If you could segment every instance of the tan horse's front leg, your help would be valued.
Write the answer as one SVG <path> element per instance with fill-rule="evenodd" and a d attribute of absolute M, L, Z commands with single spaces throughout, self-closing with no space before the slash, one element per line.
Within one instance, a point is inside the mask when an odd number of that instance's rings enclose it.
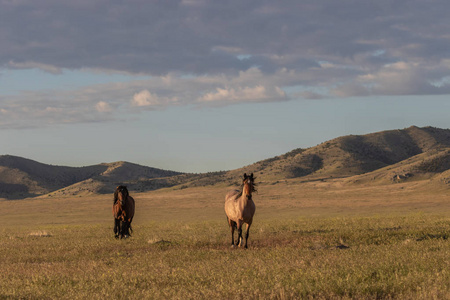
<path fill-rule="evenodd" d="M 236 243 L 237 245 L 237 246 L 241 247 L 242 245 L 243 240 L 242 233 L 242 227 L 243 223 L 240 219 L 237 223 L 238 234 L 238 238 Z"/>
<path fill-rule="evenodd" d="M 236 222 L 232 221 L 231 219 L 227 218 L 229 226 L 230 226 L 231 234 L 231 247 L 234 247 L 234 233 L 236 226 Z"/>

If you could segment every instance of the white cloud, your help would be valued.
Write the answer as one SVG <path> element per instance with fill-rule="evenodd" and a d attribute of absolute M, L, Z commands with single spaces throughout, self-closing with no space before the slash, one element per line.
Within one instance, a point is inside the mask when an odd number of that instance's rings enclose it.
<path fill-rule="evenodd" d="M 144 90 L 140 92 L 133 95 L 132 105 L 135 106 L 141 107 L 146 106 L 152 106 L 159 105 L 160 103 L 158 98 L 156 95 L 152 95 L 148 90 Z"/>
<path fill-rule="evenodd" d="M 17 128 L 33 128 L 44 127 L 56 124 L 67 124 L 97 122 L 103 122 L 112 120 L 116 118 L 113 107 L 117 106 L 117 99 L 113 100 L 114 106 L 107 102 L 99 99 L 104 97 L 109 93 L 114 94 L 115 90 L 112 85 L 110 91 L 105 91 L 104 87 L 98 90 L 92 88 L 70 91 L 28 91 L 10 96 L 0 96 L 0 105 L 3 107 L 1 112 L 7 114 L 8 118 L 0 118 L 0 129 Z"/>
<path fill-rule="evenodd" d="M 85 69 L 150 75 L 154 77 L 147 85 L 136 83 L 133 89 L 128 85 L 125 92 L 115 91 L 126 99 L 135 94 L 131 101 L 134 107 L 151 107 L 198 102 L 203 97 L 213 99 L 245 99 L 252 101 L 280 100 L 275 86 L 285 90 L 293 85 L 329 91 L 320 95 L 344 97 L 348 95 L 446 93 L 446 88 L 427 85 L 431 81 L 446 85 L 449 70 L 439 63 L 450 61 L 448 49 L 450 26 L 447 13 L 450 8 L 450 2 L 442 0 L 433 1 L 433 10 L 421 0 L 399 0 L 391 3 L 352 1 L 337 2 L 332 0 L 306 2 L 291 0 L 271 4 L 255 1 L 214 1 L 196 0 L 170 1 L 144 1 L 138 6 L 124 6 L 117 2 L 105 0 L 104 10 L 99 11 L 92 1 L 72 1 L 59 6 L 48 0 L 38 4 L 32 0 L 0 3 L 0 45 L 0 68 L 26 69 L 37 68 L 53 74 L 63 74 L 65 69 Z M 83 96 L 92 101 L 94 95 L 83 90 Z M 106 100 L 100 94 L 94 104 Z M 257 91 L 258 85 L 265 88 L 265 94 Z M 187 83 L 193 83 L 192 89 Z"/>
<path fill-rule="evenodd" d="M 62 69 L 53 65 L 30 61 L 24 62 L 17 63 L 19 62 L 10 61 L 7 66 L 12 69 L 39 69 L 46 72 L 53 74 L 60 74 L 62 73 Z"/>
<path fill-rule="evenodd" d="M 137 111 L 148 110 L 158 110 L 173 106 L 194 104 L 198 106 L 218 106 L 297 99 L 320 99 L 330 97 L 343 97 L 377 95 L 410 95 L 424 93 L 436 94 L 449 92 L 450 86 L 448 78 L 450 71 L 449 58 L 432 63 L 400 61 L 355 70 L 348 67 L 347 63 L 337 64 L 324 60 L 304 71 L 282 68 L 273 73 L 268 73 L 257 67 L 231 74 L 224 74 L 197 76 L 187 76 L 182 73 L 171 73 L 161 76 L 154 76 L 143 79 L 114 83 L 93 85 L 75 90 L 67 90 L 25 91 L 13 96 L 0 96 L 1 114 L 8 114 L 8 121 L 2 120 L 0 127 L 36 127 L 60 123 L 77 123 L 109 121 L 126 118 Z M 373 56 L 371 51 L 368 55 Z"/>
<path fill-rule="evenodd" d="M 111 112 L 112 110 L 111 105 L 104 101 L 99 101 L 96 105 L 95 107 L 97 111 L 103 113 L 107 112 Z"/>
<path fill-rule="evenodd" d="M 186 74 L 217 74 L 244 71 L 257 65 L 266 72 L 273 72 L 282 68 L 305 72 L 305 68 L 320 60 L 339 65 L 365 53 L 375 53 L 383 48 L 383 56 L 391 61 L 442 58 L 448 58 L 448 33 L 450 29 L 447 13 L 450 3 L 443 0 L 433 1 L 433 9 L 419 0 L 398 0 L 393 3 L 352 1 L 338 2 L 331 0 L 306 2 L 291 0 L 269 4 L 259 1 L 216 1 L 194 0 L 172 1 L 144 1 L 138 6 L 125 6 L 115 1 L 104 0 L 104 10 L 98 10 L 94 3 L 76 1 L 55 6 L 52 0 L 37 4 L 32 0 L 24 0 L 17 4 L 10 2 L 2 2 L 0 24 L 3 33 L 0 42 L 0 65 L 15 68 L 40 68 L 52 72 L 60 72 L 63 68 L 74 69 L 89 68 L 151 74 L 157 76 L 175 72 Z M 379 57 L 377 66 L 384 64 Z M 240 55 L 246 55 L 247 59 L 239 59 Z"/>
<path fill-rule="evenodd" d="M 207 93 L 198 99 L 201 102 L 213 103 L 212 102 L 218 103 L 252 102 L 273 101 L 277 101 L 286 99 L 286 93 L 278 87 L 273 87 L 269 89 L 261 85 L 252 87 L 228 88 L 217 88 L 215 92 Z"/>
<path fill-rule="evenodd" d="M 1 114 L 8 113 L 8 122 L 4 121 L 0 123 L 1 128 L 11 127 L 38 127 L 50 124 L 58 124 L 96 122 L 101 122 L 127 118 L 127 116 L 135 118 L 132 113 L 144 110 L 158 110 L 173 106 L 194 104 L 198 106 L 220 105 L 220 106 L 250 102 L 286 101 L 290 96 L 282 89 L 283 82 L 295 82 L 296 73 L 288 70 L 281 70 L 275 74 L 267 75 L 257 68 L 253 68 L 234 75 L 196 76 L 185 76 L 178 74 L 171 74 L 159 77 L 155 76 L 144 80 L 138 80 L 125 82 L 94 85 L 74 90 L 34 91 L 25 91 L 13 96 L 0 96 Z"/>
<path fill-rule="evenodd" d="M 351 82 L 342 84 L 331 90 L 331 94 L 338 97 L 364 96 L 373 95 L 402 95 L 445 94 L 450 92 L 450 83 L 445 79 L 450 73 L 450 66 L 446 65 L 446 60 L 430 63 L 424 63 L 400 61 L 386 64 L 370 72 L 355 77 Z"/>
<path fill-rule="evenodd" d="M 167 106 L 172 105 L 177 103 L 177 98 L 175 97 L 170 98 L 168 97 L 159 97 L 158 95 L 150 93 L 147 89 L 146 89 L 134 94 L 133 98 L 131 102 L 131 105 L 135 107 L 142 107 L 153 108 Z M 164 82 L 168 81 L 167 80 L 167 77 L 163 77 L 160 79 Z"/>

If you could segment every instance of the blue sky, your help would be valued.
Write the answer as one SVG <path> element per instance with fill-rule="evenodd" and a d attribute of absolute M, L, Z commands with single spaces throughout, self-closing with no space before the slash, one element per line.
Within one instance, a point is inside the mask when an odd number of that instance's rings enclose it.
<path fill-rule="evenodd" d="M 0 150 L 0 154 L 17 155 L 51 164 L 79 166 L 123 160 L 159 168 L 190 172 L 202 172 L 234 169 L 299 148 L 310 147 L 339 136 L 405 128 L 413 125 L 449 128 L 450 99 L 450 24 L 447 17 L 450 5 L 447 1 L 219 1 L 196 0 L 170 1 L 112 1 L 0 0 Z"/>

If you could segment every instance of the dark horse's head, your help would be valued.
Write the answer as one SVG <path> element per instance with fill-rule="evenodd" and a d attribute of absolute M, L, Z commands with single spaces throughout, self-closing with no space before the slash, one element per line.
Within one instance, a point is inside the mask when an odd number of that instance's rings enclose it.
<path fill-rule="evenodd" d="M 114 193 L 114 203 L 117 203 L 117 201 L 120 201 L 120 205 L 123 207 L 125 204 L 125 202 L 129 195 L 129 193 L 126 186 L 120 185 L 118 185 Z"/>

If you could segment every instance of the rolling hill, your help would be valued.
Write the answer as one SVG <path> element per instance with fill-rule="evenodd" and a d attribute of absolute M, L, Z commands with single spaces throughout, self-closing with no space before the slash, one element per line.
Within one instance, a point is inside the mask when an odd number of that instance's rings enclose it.
<path fill-rule="evenodd" d="M 65 188 L 71 187 L 82 193 L 96 193 L 109 192 L 125 180 L 134 182 L 157 178 L 174 176 L 180 174 L 179 172 L 168 171 L 139 165 L 126 162 L 104 163 L 96 165 L 83 167 L 76 167 L 54 166 L 41 163 L 29 159 L 8 155 L 0 156 L 0 198 L 15 199 L 45 195 L 53 192 L 60 191 L 58 194 L 66 195 Z"/>
<path fill-rule="evenodd" d="M 450 130 L 430 127 L 420 128 L 413 126 L 406 129 L 386 131 L 364 135 L 350 135 L 337 138 L 307 149 L 297 149 L 280 156 L 258 162 L 254 164 L 232 172 L 242 173 L 244 170 L 258 174 L 260 180 L 269 181 L 290 178 L 304 177 L 309 179 L 326 178 L 340 178 L 363 174 L 387 167 L 422 154 L 422 159 L 442 151 L 442 156 L 447 158 L 442 158 L 445 162 L 440 169 L 433 169 L 432 165 L 428 168 L 425 163 L 421 168 L 421 172 L 440 172 L 450 168 L 448 164 L 448 153 L 450 146 Z M 437 162 L 429 161 L 430 165 Z"/>
<path fill-rule="evenodd" d="M 307 149 L 295 149 L 285 154 L 257 162 L 236 170 L 198 174 L 184 174 L 172 171 L 167 171 L 125 162 L 106 163 L 79 168 L 47 165 L 27 159 L 8 155 L 0 156 L 0 198 L 15 199 L 45 195 L 52 196 L 72 196 L 95 193 L 111 193 L 118 184 L 127 184 L 131 190 L 142 192 L 167 187 L 183 188 L 196 186 L 217 185 L 235 185 L 244 172 L 256 174 L 259 182 L 274 183 L 283 180 L 299 178 L 303 181 L 341 179 L 344 183 L 389 184 L 409 180 L 432 179 L 448 187 L 450 183 L 450 130 L 430 127 L 420 128 L 414 126 L 401 130 L 392 130 L 363 135 L 352 135 L 339 137 Z"/>

